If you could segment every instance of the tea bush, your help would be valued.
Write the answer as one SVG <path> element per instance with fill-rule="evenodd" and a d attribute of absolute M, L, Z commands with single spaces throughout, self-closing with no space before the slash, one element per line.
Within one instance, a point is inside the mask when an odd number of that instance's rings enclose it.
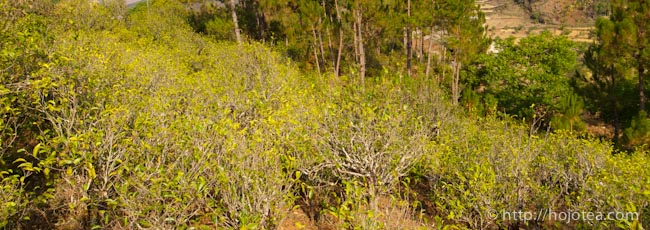
<path fill-rule="evenodd" d="M 510 121 L 493 118 L 488 118 L 475 122 L 457 123 L 456 127 L 441 134 L 438 153 L 440 158 L 437 167 L 429 168 L 425 175 L 428 183 L 427 197 L 433 199 L 435 214 L 444 218 L 445 223 L 461 223 L 473 229 L 497 226 L 503 228 L 516 226 L 539 227 L 547 227 L 562 223 L 550 221 L 515 221 L 505 218 L 503 213 L 519 210 L 533 212 L 545 209 L 558 212 L 576 210 L 591 212 L 628 211 L 637 210 L 648 205 L 649 185 L 646 178 L 650 170 L 639 168 L 629 160 L 635 159 L 639 162 L 647 162 L 647 153 L 615 153 L 611 144 L 592 140 L 577 139 L 569 132 L 550 133 L 541 135 L 531 134 L 529 128 Z M 583 221 L 569 226 L 583 228 L 607 228 L 620 227 L 622 223 L 611 221 Z M 627 190 L 622 187 L 615 188 L 623 176 L 626 184 L 635 189 Z M 634 226 L 631 221 L 624 223 L 625 228 Z M 612 175 L 618 175 L 614 181 Z"/>
<path fill-rule="evenodd" d="M 152 7 L 139 6 L 126 13 L 125 5 L 110 1 L 100 4 L 79 0 L 34 2 L 42 5 L 27 5 L 23 2 L 0 0 L 3 9 L 1 38 L 0 65 L 2 79 L 0 105 L 0 228 L 13 229 L 27 228 L 64 229 L 97 228 L 126 229 L 140 228 L 269 229 L 281 227 L 292 210 L 304 210 L 317 224 L 349 229 L 454 228 L 562 227 L 561 223 L 534 221 L 514 221 L 501 218 L 495 212 L 525 210 L 634 211 L 642 213 L 642 221 L 575 222 L 563 227 L 610 229 L 646 226 L 650 185 L 647 152 L 616 152 L 609 142 L 577 138 L 569 131 L 538 133 L 514 118 L 504 116 L 472 117 L 449 104 L 447 96 L 432 79 L 411 78 L 389 73 L 367 79 L 364 85 L 355 79 L 300 72 L 290 60 L 264 45 L 218 42 L 192 31 L 182 6 L 170 1 L 152 1 Z"/>

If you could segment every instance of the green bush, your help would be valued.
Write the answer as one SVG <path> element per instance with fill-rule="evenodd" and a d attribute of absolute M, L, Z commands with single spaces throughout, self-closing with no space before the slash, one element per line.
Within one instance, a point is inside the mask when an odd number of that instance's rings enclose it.
<path fill-rule="evenodd" d="M 646 206 L 650 188 L 644 175 L 648 173 L 647 169 L 637 168 L 636 163 L 629 162 L 635 159 L 640 162 L 645 162 L 647 155 L 640 153 L 611 155 L 614 151 L 610 143 L 600 143 L 594 140 L 582 140 L 574 138 L 569 132 L 560 132 L 541 136 L 529 135 L 529 129 L 511 122 L 488 118 L 475 122 L 458 123 L 456 128 L 441 133 L 439 146 L 435 154 L 440 157 L 439 162 L 425 173 L 428 188 L 425 194 L 433 199 L 435 215 L 442 217 L 445 224 L 462 223 L 472 229 L 496 226 L 503 228 L 518 226 L 548 226 L 562 225 L 566 223 L 534 221 L 525 222 L 503 219 L 503 212 L 523 210 L 530 212 L 549 209 L 557 212 L 575 210 L 596 212 L 623 211 L 634 211 Z M 603 221 L 601 222 L 578 222 L 568 226 L 588 229 L 595 225 L 607 228 L 623 225 L 630 227 L 634 223 Z M 635 189 L 631 190 L 616 186 L 623 181 Z M 612 181 L 612 175 L 616 175 L 616 180 Z"/>
<path fill-rule="evenodd" d="M 234 27 L 232 21 L 225 20 L 220 17 L 216 17 L 212 20 L 208 21 L 205 25 L 205 29 L 207 34 L 214 36 L 216 39 L 223 40 L 234 40 L 233 35 Z"/>
<path fill-rule="evenodd" d="M 568 131 L 538 135 L 514 119 L 492 115 L 503 102 L 499 94 L 467 95 L 467 102 L 483 101 L 482 113 L 490 116 L 470 119 L 447 103 L 448 99 L 432 79 L 411 78 L 385 72 L 384 76 L 366 79 L 365 86 L 347 76 L 315 76 L 298 71 L 289 59 L 262 45 L 219 42 L 193 32 L 183 7 L 170 1 L 152 1 L 151 7 L 139 6 L 123 18 L 123 5 L 70 0 L 30 7 L 21 2 L 1 0 L 3 24 L 0 35 L 4 43 L 0 51 L 0 95 L 0 228 L 84 229 L 89 228 L 155 228 L 277 229 L 293 209 L 316 208 L 310 217 L 333 218 L 334 228 L 393 229 L 408 221 L 411 228 L 467 228 L 554 227 L 553 223 L 507 221 L 494 216 L 494 211 L 536 210 L 541 209 L 593 211 L 639 211 L 645 215 L 650 201 L 649 161 L 647 152 L 617 153 L 610 143 L 576 138 Z M 580 101 L 569 98 L 556 105 L 556 97 L 541 101 L 558 110 L 574 129 L 580 125 L 573 120 L 580 110 Z M 553 58 L 530 76 L 561 76 L 567 66 Z M 609 221 L 593 223 L 577 222 L 566 227 L 632 228 L 640 222 Z M 548 89 L 540 84 L 558 79 L 536 78 L 538 88 Z M 642 130 L 644 119 L 632 126 Z M 507 90 L 495 85 L 492 92 Z M 74 17 L 87 17 L 75 22 Z"/>
<path fill-rule="evenodd" d="M 648 150 L 650 147 L 648 143 L 650 143 L 650 119 L 647 115 L 645 111 L 640 111 L 638 116 L 633 118 L 629 127 L 625 129 L 624 134 L 624 141 L 628 148 L 636 147 L 640 149 Z"/>
<path fill-rule="evenodd" d="M 551 124 L 551 128 L 574 128 L 578 130 L 583 126 L 581 119 L 582 103 L 576 95 L 574 88 L 570 83 L 571 75 L 577 64 L 578 57 L 576 44 L 565 37 L 556 37 L 546 31 L 538 35 L 523 38 L 516 44 L 514 38 L 495 41 L 499 53 L 485 54 L 479 58 L 471 76 L 466 81 L 474 91 L 467 92 L 465 97 L 472 98 L 472 106 L 477 108 L 486 107 L 493 107 L 496 99 L 498 110 L 530 120 L 541 119 L 546 127 L 550 122 L 558 125 Z M 482 102 L 479 98 L 483 98 Z"/>

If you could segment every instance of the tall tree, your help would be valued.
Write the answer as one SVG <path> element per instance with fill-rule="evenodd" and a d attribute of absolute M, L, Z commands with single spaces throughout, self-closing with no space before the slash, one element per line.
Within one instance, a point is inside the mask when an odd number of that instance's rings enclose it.
<path fill-rule="evenodd" d="M 407 0 L 407 13 L 406 34 L 406 41 L 407 59 L 407 63 L 406 65 L 408 74 L 411 75 L 412 50 L 412 42 L 411 19 L 411 0 Z"/>
<path fill-rule="evenodd" d="M 235 0 L 230 0 L 230 7 L 232 19 L 233 20 L 234 30 L 235 35 L 237 43 L 240 44 L 242 43 L 240 32 L 237 15 L 236 11 L 236 7 Z"/>
<path fill-rule="evenodd" d="M 640 111 L 645 111 L 646 102 L 645 89 L 645 75 L 647 75 L 646 70 L 648 70 L 648 65 L 650 61 L 650 44 L 648 44 L 650 41 L 650 27 L 650 1 L 641 0 L 643 1 L 629 1 L 627 6 L 629 13 L 627 15 L 632 17 L 635 25 L 636 39 L 634 58 L 635 58 L 638 78 L 639 107 Z"/>
<path fill-rule="evenodd" d="M 340 67 L 341 57 L 343 49 L 343 39 L 344 41 L 343 32 L 342 20 L 341 11 L 339 5 L 338 0 L 334 0 L 335 11 L 336 15 L 336 24 L 335 24 L 338 28 L 339 43 L 337 48 L 337 52 L 334 70 L 335 75 L 337 78 L 340 74 Z"/>
<path fill-rule="evenodd" d="M 601 18 L 596 23 L 596 27 L 597 43 L 592 46 L 585 55 L 586 63 L 593 73 L 593 81 L 597 90 L 602 93 L 602 99 L 603 105 L 609 108 L 610 119 L 615 128 L 614 133 L 614 139 L 617 140 L 621 129 L 621 120 L 620 113 L 622 105 L 621 100 L 621 90 L 626 80 L 626 76 L 633 64 L 632 52 L 636 37 L 634 30 L 634 24 L 627 15 L 623 7 L 613 8 L 612 15 L 608 18 Z"/>
<path fill-rule="evenodd" d="M 322 5 L 315 1 L 311 0 L 304 0 L 298 2 L 299 6 L 299 11 L 301 19 L 305 24 L 307 28 L 301 29 L 304 31 L 310 31 L 312 36 L 312 44 L 315 63 L 317 70 L 318 74 L 321 75 L 321 63 L 325 63 L 326 59 L 324 57 L 324 50 L 321 37 L 320 35 L 322 27 L 322 23 L 323 11 Z M 320 52 L 320 58 L 319 58 L 319 50 Z"/>
<path fill-rule="evenodd" d="M 357 3 L 354 10 L 355 14 L 356 31 L 358 52 L 359 52 L 359 74 L 362 86 L 362 88 L 365 83 L 366 67 L 366 55 L 364 42 L 363 37 L 363 11 L 361 3 Z"/>
<path fill-rule="evenodd" d="M 601 92 L 603 107 L 608 108 L 604 114 L 610 119 L 615 128 L 614 133 L 616 141 L 621 131 L 622 115 L 627 115 L 624 120 L 627 120 L 632 113 L 621 114 L 623 108 L 628 108 L 634 104 L 625 100 L 623 93 L 629 92 L 628 87 L 636 73 L 637 83 L 638 107 L 640 111 L 645 111 L 646 98 L 645 93 L 645 84 L 649 60 L 648 41 L 648 28 L 650 17 L 649 3 L 645 1 L 635 1 L 613 0 L 611 4 L 611 17 L 597 19 L 596 26 L 597 43 L 592 46 L 585 56 L 586 65 L 592 70 L 595 87 Z"/>
<path fill-rule="evenodd" d="M 476 4 L 475 0 L 442 0 L 436 2 L 437 23 L 447 33 L 446 42 L 446 48 L 450 50 L 452 74 L 450 83 L 450 87 L 452 92 L 452 103 L 457 104 L 460 97 L 461 89 L 460 83 L 461 71 L 463 67 L 463 63 L 468 63 L 476 57 L 478 53 L 483 53 L 488 47 L 490 40 L 486 37 L 484 25 L 485 21 L 485 17 L 484 13 L 480 11 L 480 7 Z"/>

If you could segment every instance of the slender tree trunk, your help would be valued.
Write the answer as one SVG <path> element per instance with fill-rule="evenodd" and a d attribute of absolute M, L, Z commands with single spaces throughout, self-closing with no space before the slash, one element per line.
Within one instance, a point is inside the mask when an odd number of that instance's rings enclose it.
<path fill-rule="evenodd" d="M 616 78 L 614 68 L 613 66 L 610 66 L 609 71 L 609 73 L 612 78 L 612 82 L 610 90 L 610 101 L 612 105 L 613 112 L 614 118 L 614 142 L 618 144 L 619 142 L 619 138 L 620 128 L 619 123 L 618 104 L 617 106 L 618 101 L 616 95 Z"/>
<path fill-rule="evenodd" d="M 336 17 L 338 22 L 341 23 L 342 19 L 341 21 L 340 9 L 338 4 L 338 0 L 336 0 L 334 1 L 335 5 Z"/>
<path fill-rule="evenodd" d="M 236 9 L 235 0 L 230 0 L 230 4 L 232 19 L 233 20 L 235 36 L 238 43 L 238 44 L 242 44 L 240 32 L 238 24 L 237 14 L 236 13 Z"/>
<path fill-rule="evenodd" d="M 639 54 L 637 58 L 637 72 L 639 75 L 639 111 L 645 111 L 646 98 L 645 97 L 645 69 L 643 59 L 641 58 L 641 54 Z M 643 52 L 643 50 L 640 50 L 639 53 Z"/>
<path fill-rule="evenodd" d="M 433 39 L 432 38 L 434 32 L 433 25 L 431 28 L 431 32 L 429 40 L 428 48 L 427 61 L 426 71 L 425 75 L 428 79 L 430 75 L 432 50 Z M 424 43 L 424 40 L 423 41 Z"/>
<path fill-rule="evenodd" d="M 460 92 L 460 71 L 462 67 L 462 64 L 459 60 L 457 64 L 456 75 L 455 83 L 456 85 L 456 95 L 454 100 L 456 105 L 457 104 L 459 103 L 459 102 L 461 90 Z"/>
<path fill-rule="evenodd" d="M 438 79 L 438 83 L 444 82 L 445 81 L 446 73 L 446 65 L 447 67 L 446 58 L 446 48 L 443 44 L 441 47 L 442 55 L 442 67 L 443 65 L 442 74 L 442 78 L 440 79 Z"/>
<path fill-rule="evenodd" d="M 366 58 L 364 49 L 364 45 L 362 33 L 363 28 L 362 23 L 362 13 L 361 9 L 357 8 L 356 11 L 357 11 L 357 15 L 356 19 L 357 23 L 358 39 L 358 43 L 360 71 L 359 73 L 361 81 L 362 87 L 362 88 L 365 87 L 366 61 Z"/>
<path fill-rule="evenodd" d="M 320 29 L 317 33 L 318 37 L 318 41 L 320 49 L 321 54 L 321 58 L 323 65 L 323 69 L 325 70 L 327 69 L 326 60 L 328 60 L 329 59 L 325 59 L 324 46 L 322 38 L 322 34 Z M 319 19 L 319 25 L 321 25 L 321 19 Z"/>
<path fill-rule="evenodd" d="M 355 18 L 355 22 L 353 24 L 353 34 L 354 34 L 353 38 L 354 48 L 355 58 L 355 62 L 359 63 L 359 47 L 358 42 L 359 44 L 358 37 L 358 29 L 356 20 Z M 356 18 L 356 12 L 354 12 L 355 16 Z"/>
<path fill-rule="evenodd" d="M 266 38 L 265 36 L 266 26 L 266 20 L 264 12 L 260 10 L 256 10 L 255 14 L 258 37 L 262 40 L 263 44 L 264 43 Z M 258 0 L 254 0 L 253 3 L 255 9 L 260 9 Z"/>
<path fill-rule="evenodd" d="M 328 29 L 326 31 L 327 40 L 328 44 L 328 60 L 332 61 L 333 62 L 330 62 L 334 64 L 336 60 L 335 59 L 333 48 L 331 31 L 331 27 L 328 27 Z"/>
<path fill-rule="evenodd" d="M 260 40 L 261 38 L 263 45 L 265 42 L 263 35 L 263 30 L 261 24 L 261 19 L 259 15 L 257 16 L 256 17 L 256 21 L 258 36 Z"/>
<path fill-rule="evenodd" d="M 336 17 L 339 24 L 339 41 L 335 65 L 335 69 L 334 71 L 337 78 L 340 76 L 340 64 L 343 46 L 343 35 L 342 22 L 340 13 L 340 9 L 338 4 L 338 0 L 334 0 L 335 3 Z"/>
<path fill-rule="evenodd" d="M 412 38 L 410 20 L 411 13 L 410 12 L 410 0 L 407 0 L 407 17 L 409 21 L 407 22 L 406 33 L 406 38 L 407 44 L 406 42 L 407 56 L 407 61 L 406 66 L 408 75 L 410 76 L 411 75 L 411 71 L 412 51 Z"/>
<path fill-rule="evenodd" d="M 411 74 L 411 70 L 412 52 L 412 43 L 410 27 L 411 26 L 407 26 L 406 31 L 406 38 L 407 44 L 406 42 L 407 57 L 407 61 L 406 66 L 408 75 L 410 76 Z"/>
<path fill-rule="evenodd" d="M 423 63 L 424 61 L 424 54 L 425 56 L 424 47 L 424 36 L 423 29 L 421 28 L 419 28 L 420 34 L 420 63 Z"/>
<path fill-rule="evenodd" d="M 646 52 L 646 45 L 648 41 L 646 39 L 646 31 L 649 24 L 642 19 L 640 20 L 635 20 L 637 25 L 636 35 L 637 39 L 637 52 L 636 56 L 637 66 L 639 99 L 639 105 L 640 111 L 645 111 L 646 101 L 645 92 L 645 65 L 648 64 L 644 62 L 643 54 Z M 640 18 L 650 15 L 646 10 L 641 10 L 641 12 L 637 11 L 635 17 Z"/>
<path fill-rule="evenodd" d="M 330 23 L 331 21 L 332 23 L 331 18 L 332 17 L 328 17 L 327 12 L 329 11 L 325 10 L 323 12 L 324 16 L 323 14 L 324 18 L 327 18 L 325 19 L 329 18 L 330 19 Z M 321 3 L 321 5 L 322 9 L 326 9 L 326 4 L 325 0 L 322 0 Z"/>
<path fill-rule="evenodd" d="M 407 39 L 406 36 L 408 33 L 405 31 L 407 30 L 405 26 L 404 29 L 404 38 L 402 40 L 402 44 L 403 44 L 405 49 L 404 50 L 404 55 L 408 55 L 409 54 L 407 49 L 406 48 L 406 42 L 407 44 L 406 39 Z"/>
<path fill-rule="evenodd" d="M 459 73 L 461 68 L 461 64 L 458 59 L 458 57 L 455 53 L 454 58 L 454 64 L 452 76 L 452 104 L 457 105 L 460 97 L 459 78 Z"/>
<path fill-rule="evenodd" d="M 313 42 L 313 46 L 315 62 L 319 77 L 321 77 L 321 73 L 319 61 L 318 52 L 318 44 L 317 46 L 318 39 L 316 33 L 315 27 L 312 24 L 312 28 Z"/>
<path fill-rule="evenodd" d="M 340 76 L 340 65 L 342 52 L 343 46 L 343 31 L 340 27 L 339 30 L 339 43 L 337 53 L 336 65 L 335 70 L 335 76 L 338 77 Z"/>

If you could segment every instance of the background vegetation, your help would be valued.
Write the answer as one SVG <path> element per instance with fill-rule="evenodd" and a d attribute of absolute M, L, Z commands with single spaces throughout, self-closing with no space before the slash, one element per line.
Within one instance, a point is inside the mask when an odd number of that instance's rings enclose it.
<path fill-rule="evenodd" d="M 597 21 L 597 44 L 582 45 L 545 33 L 522 40 L 496 40 L 497 53 L 484 52 L 490 43 L 481 25 L 485 18 L 473 1 L 333 1 L 240 1 L 236 2 L 155 0 L 128 8 L 120 1 L 52 0 L 0 0 L 0 77 L 0 229 L 174 228 L 267 229 L 290 227 L 296 228 L 371 229 L 423 228 L 458 229 L 527 228 L 639 229 L 649 225 L 650 173 L 647 145 L 650 127 L 645 110 L 645 84 L 647 72 L 646 25 L 647 6 L 612 2 L 612 17 Z M 549 208 L 555 211 L 640 212 L 639 220 L 560 222 L 503 220 L 494 211 L 535 211 Z M 596 139 L 583 132 L 587 111 L 616 126 L 616 137 Z M 441 37 L 436 55 L 431 41 L 425 47 L 424 34 Z M 299 209 L 308 219 L 292 222 L 292 214 Z"/>

